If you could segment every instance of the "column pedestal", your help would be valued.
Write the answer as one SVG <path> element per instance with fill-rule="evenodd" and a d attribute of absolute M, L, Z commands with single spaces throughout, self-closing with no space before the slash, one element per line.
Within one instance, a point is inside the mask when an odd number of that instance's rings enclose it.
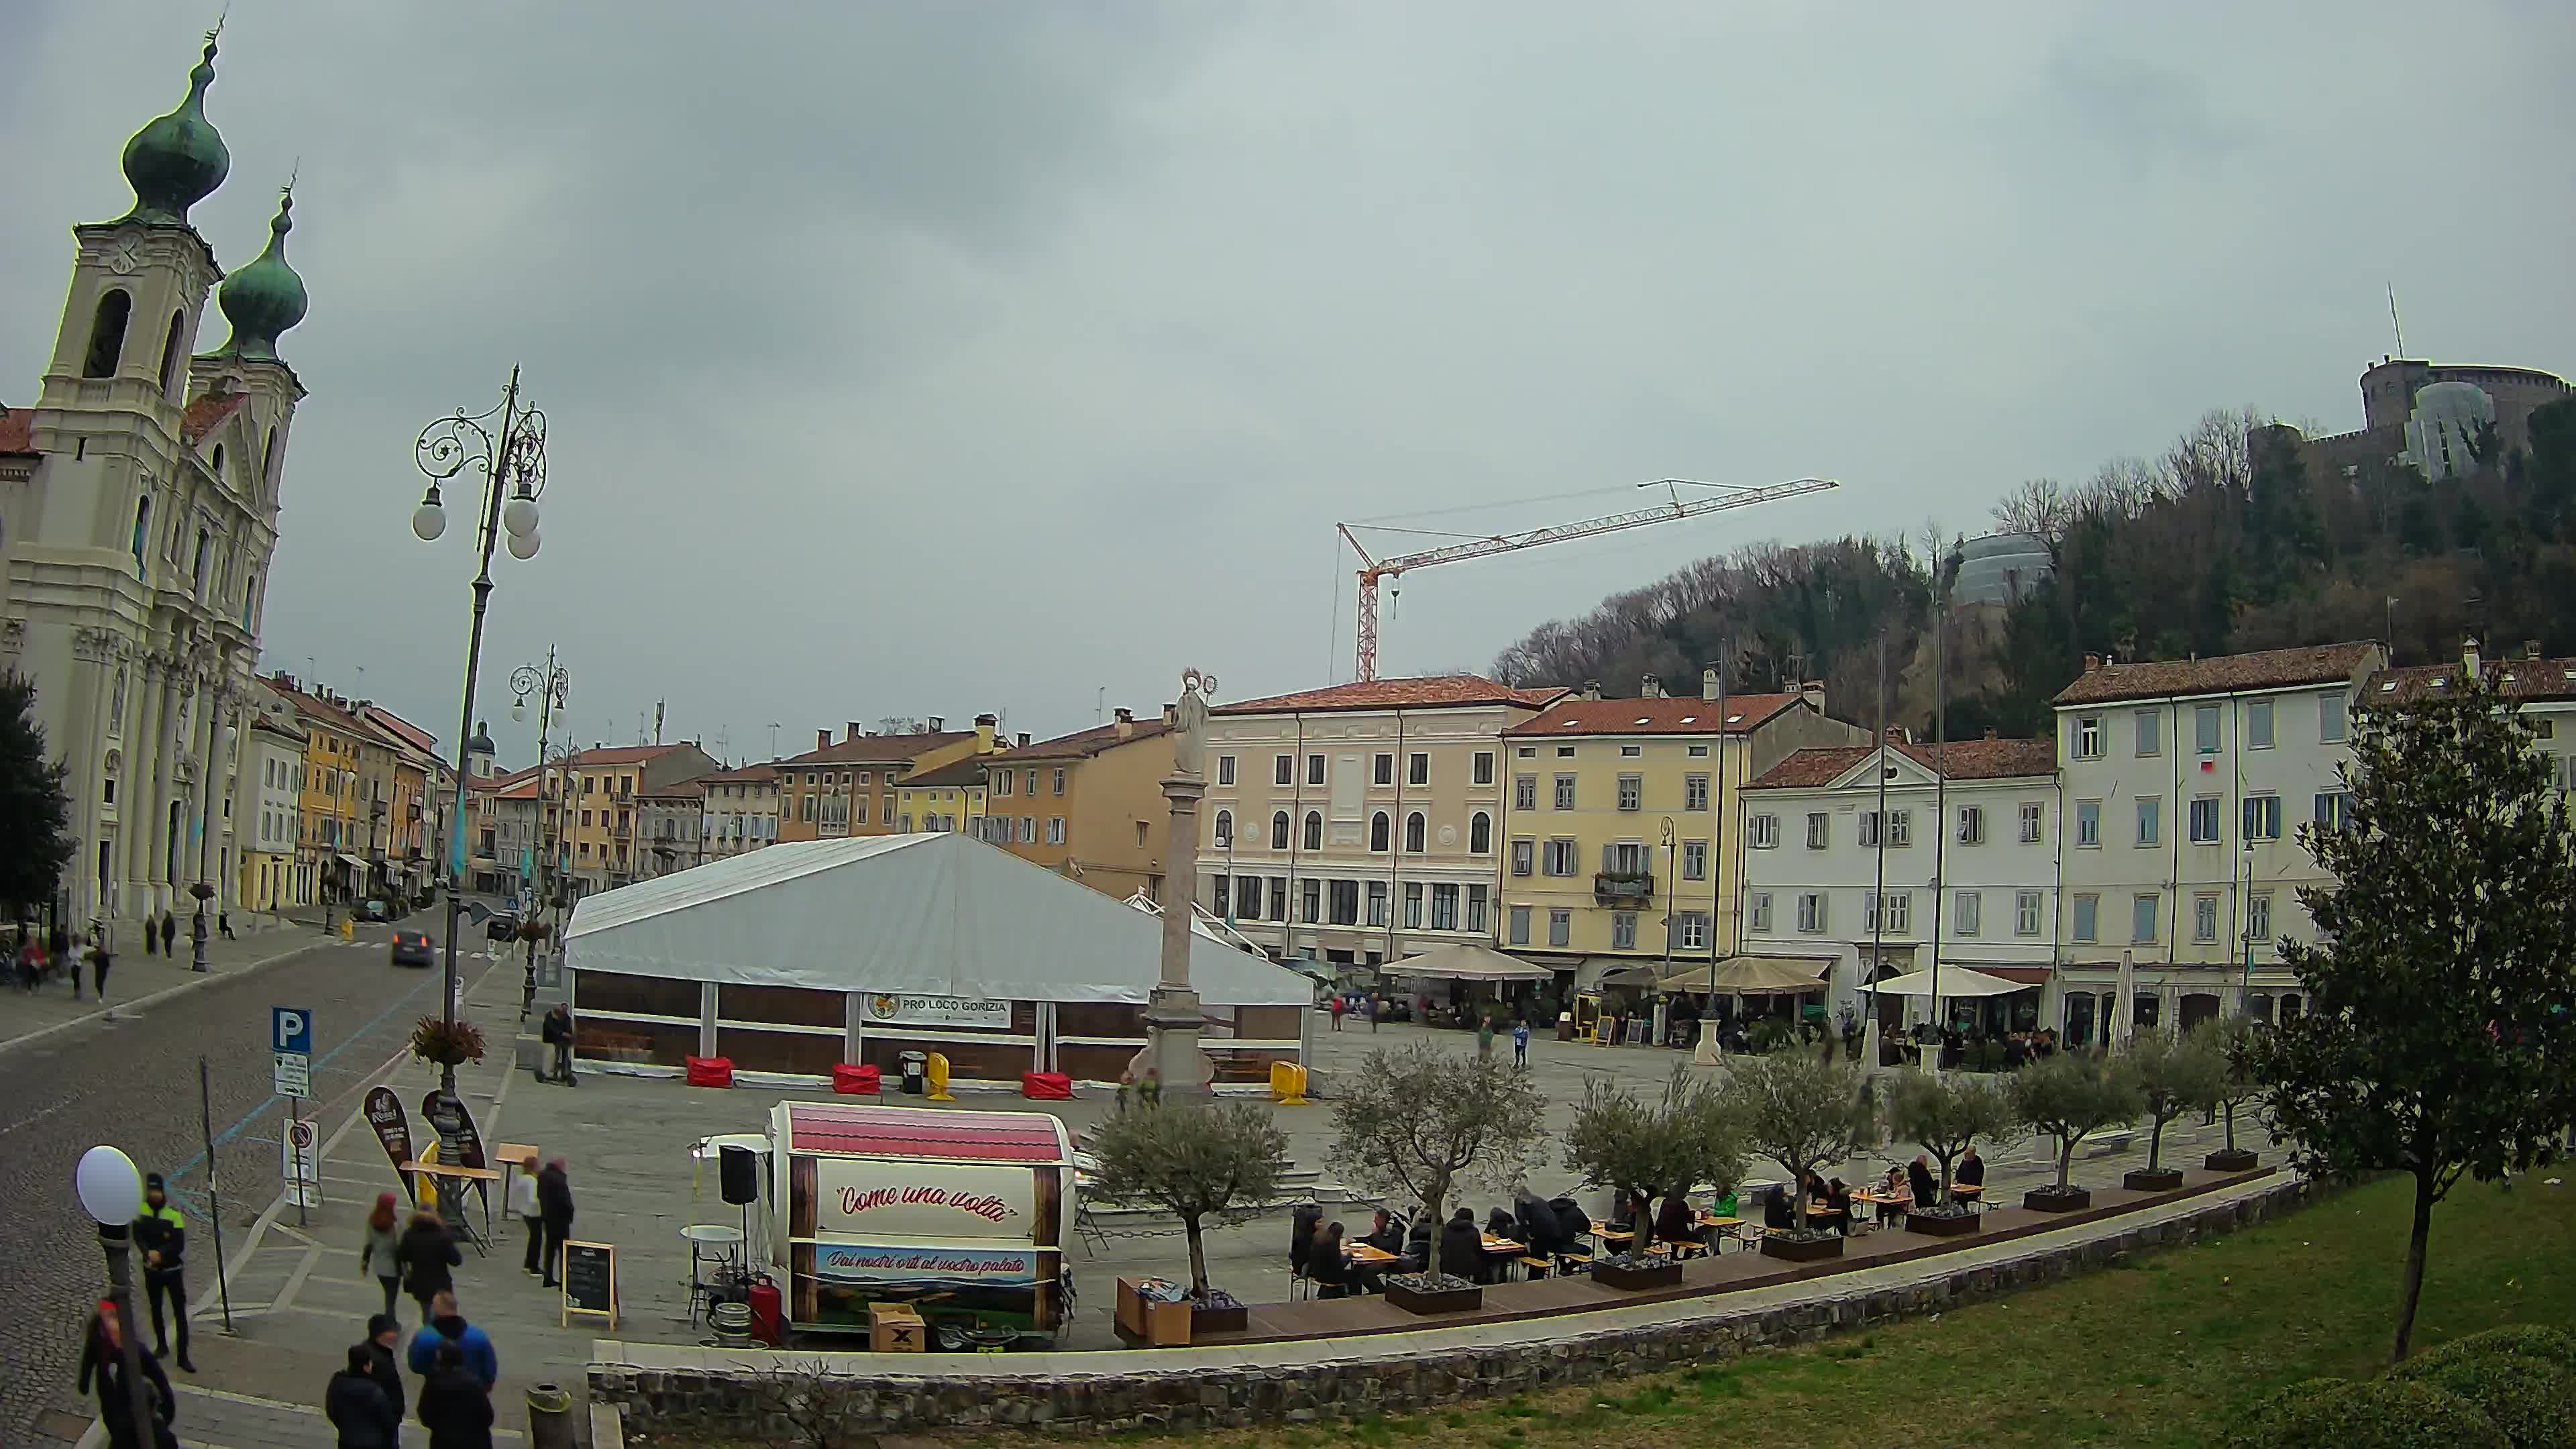
<path fill-rule="evenodd" d="M 1199 997 L 1189 984 L 1188 961 L 1194 937 L 1197 848 L 1197 809 L 1207 785 L 1193 772 L 1179 770 L 1159 783 L 1169 803 L 1159 979 L 1144 1013 L 1148 1037 L 1148 1059 L 1166 1095 L 1206 1095 L 1211 1089 L 1211 1070 L 1198 1042 L 1204 1018 Z"/>

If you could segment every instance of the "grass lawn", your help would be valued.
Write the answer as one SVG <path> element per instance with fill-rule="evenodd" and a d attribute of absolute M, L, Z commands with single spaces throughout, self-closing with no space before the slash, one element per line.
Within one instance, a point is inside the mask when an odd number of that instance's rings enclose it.
<path fill-rule="evenodd" d="M 1529 1449 L 1584 1449 L 1614 1441 L 1624 1449 L 1702 1449 L 1715 1430 L 1808 1449 L 1912 1443 L 1974 1443 L 1981 1449 L 2088 1442 L 2183 1449 L 2222 1440 L 2232 1412 L 2281 1385 L 2320 1374 L 2366 1376 L 2384 1361 L 2393 1324 L 2412 1183 L 2393 1179 L 2350 1191 L 2255 1230 L 1946 1315 L 1660 1375 L 1386 1420 L 1176 1436 L 1195 1448 L 1382 1445 L 1408 1439 Z M 2415 1346 L 2418 1350 L 2509 1321 L 2576 1327 L 2576 1170 L 2562 1164 L 2525 1179 L 2511 1192 L 2467 1180 L 2437 1209 Z M 1048 1442 L 994 1434 L 994 1444 Z"/>

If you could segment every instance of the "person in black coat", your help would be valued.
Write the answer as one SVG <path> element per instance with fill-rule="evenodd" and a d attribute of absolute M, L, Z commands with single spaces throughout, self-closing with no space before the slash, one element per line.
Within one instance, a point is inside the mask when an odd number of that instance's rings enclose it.
<path fill-rule="evenodd" d="M 1553 1209 L 1528 1189 L 1524 1188 L 1516 1194 L 1515 1206 L 1518 1214 L 1520 1236 L 1535 1256 L 1547 1257 L 1563 1251 L 1571 1245 Z"/>
<path fill-rule="evenodd" d="M 1322 1298 L 1339 1298 L 1347 1296 L 1353 1291 L 1354 1273 L 1348 1262 L 1344 1224 L 1336 1221 L 1327 1225 L 1315 1238 L 1309 1257 L 1308 1274 L 1318 1286 L 1318 1296 Z"/>
<path fill-rule="evenodd" d="M 1985 1163 L 1972 1144 L 1966 1151 L 1954 1173 L 1954 1184 L 1961 1186 L 1982 1186 L 1985 1176 Z"/>
<path fill-rule="evenodd" d="M 374 1377 L 374 1348 L 364 1342 L 348 1349 L 346 1368 L 333 1374 L 325 1393 L 325 1413 L 337 1432 L 337 1449 L 399 1449 L 400 1416 Z"/>
<path fill-rule="evenodd" d="M 556 1274 L 560 1265 L 563 1244 L 569 1233 L 574 1219 L 573 1197 L 569 1188 L 565 1159 L 559 1156 L 550 1160 L 538 1176 L 538 1195 L 546 1241 L 544 1260 L 545 1270 L 544 1283 L 548 1288 L 557 1286 Z"/>
<path fill-rule="evenodd" d="M 486 1389 L 476 1377 L 465 1369 L 462 1353 L 452 1345 L 441 1347 L 419 1397 L 418 1420 L 430 1431 L 430 1449 L 493 1449 L 494 1413 Z"/>
<path fill-rule="evenodd" d="M 1481 1236 L 1471 1209 L 1462 1205 L 1440 1231 L 1438 1262 L 1441 1273 L 1473 1282 L 1484 1282 L 1486 1265 Z"/>
<path fill-rule="evenodd" d="M 95 1376 L 100 1405 L 100 1418 L 113 1449 L 142 1449 L 146 1442 L 133 1422 L 131 1393 L 125 1377 L 124 1343 L 114 1302 L 102 1301 L 90 1319 L 79 1369 L 78 1392 L 88 1393 Z M 155 1354 L 138 1343 L 136 1350 L 139 1367 L 148 1382 L 155 1417 L 150 1444 L 176 1449 L 177 1441 L 171 1426 L 175 1415 L 175 1396 Z"/>
<path fill-rule="evenodd" d="M 1519 1230 L 1518 1222 L 1510 1210 L 1497 1206 L 1489 1212 L 1484 1228 L 1485 1233 L 1496 1238 L 1513 1239 Z"/>
<path fill-rule="evenodd" d="M 1926 1157 L 1919 1153 L 1907 1166 L 1907 1179 L 1914 1207 L 1920 1209 L 1935 1205 L 1938 1201 L 1938 1184 L 1929 1169 Z"/>
<path fill-rule="evenodd" d="M 1417 1209 L 1407 1234 L 1402 1267 L 1409 1272 L 1423 1272 L 1433 1267 L 1433 1251 L 1435 1227 L 1427 1210 Z"/>
<path fill-rule="evenodd" d="M 1657 1241 L 1680 1246 L 1705 1246 L 1699 1233 L 1696 1216 L 1683 1190 L 1677 1188 L 1663 1196 L 1654 1225 L 1654 1234 Z"/>
<path fill-rule="evenodd" d="M 391 1314 L 376 1314 L 369 1319 L 369 1340 L 361 1346 L 369 1351 L 371 1376 L 388 1398 L 395 1419 L 398 1423 L 406 1411 L 406 1393 L 397 1354 L 401 1336 L 401 1322 Z"/>
<path fill-rule="evenodd" d="M 402 1264 L 406 1292 L 419 1303 L 423 1323 L 430 1317 L 432 1298 L 453 1289 L 452 1269 L 462 1264 L 461 1252 L 436 1212 L 424 1208 L 415 1212 L 397 1245 L 396 1258 Z"/>
<path fill-rule="evenodd" d="M 1590 1234 L 1593 1226 L 1587 1214 L 1572 1196 L 1562 1196 L 1551 1200 L 1547 1204 L 1556 1222 L 1559 1242 L 1568 1249 L 1578 1246 L 1583 1238 Z"/>
<path fill-rule="evenodd" d="M 1794 1220 L 1795 1207 L 1794 1194 L 1790 1188 L 1784 1185 L 1771 1191 L 1764 1204 L 1764 1224 L 1767 1230 L 1782 1231 L 1794 1230 L 1798 1226 Z"/>

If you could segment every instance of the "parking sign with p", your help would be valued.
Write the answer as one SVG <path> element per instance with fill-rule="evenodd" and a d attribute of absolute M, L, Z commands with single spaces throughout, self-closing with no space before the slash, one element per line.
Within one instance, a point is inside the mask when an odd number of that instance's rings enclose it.
<path fill-rule="evenodd" d="M 272 1028 L 273 1089 L 277 1095 L 304 1099 L 312 1094 L 310 1073 L 312 1019 L 310 1011 L 298 1008 L 272 1007 Z"/>

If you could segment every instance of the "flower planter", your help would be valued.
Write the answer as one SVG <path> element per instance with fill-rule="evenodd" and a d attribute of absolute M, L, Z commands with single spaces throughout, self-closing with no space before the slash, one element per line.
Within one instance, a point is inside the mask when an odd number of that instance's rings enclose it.
<path fill-rule="evenodd" d="M 1481 1307 L 1482 1298 L 1481 1287 L 1470 1283 L 1457 1283 L 1453 1280 L 1434 1286 L 1414 1286 L 1419 1280 L 1391 1277 L 1384 1280 L 1383 1298 L 1390 1305 L 1411 1313 L 1422 1315 L 1471 1311 Z"/>
<path fill-rule="evenodd" d="M 1838 1259 L 1843 1256 L 1845 1241 L 1841 1235 L 1828 1233 L 1809 1236 L 1794 1236 L 1781 1232 L 1765 1233 L 1759 1249 L 1764 1256 L 1799 1263 Z"/>
<path fill-rule="evenodd" d="M 1979 1214 L 1973 1210 L 1957 1213 L 1935 1212 L 1908 1212 L 1905 1216 L 1904 1230 L 1910 1233 L 1933 1236 L 1959 1236 L 1979 1232 Z"/>
<path fill-rule="evenodd" d="M 2125 1173 L 2123 1179 L 2123 1189 L 2139 1192 L 2164 1192 L 2181 1188 L 2185 1173 L 2179 1168 L 2134 1169 Z"/>
<path fill-rule="evenodd" d="M 2210 1153 L 2204 1160 L 2204 1169 L 2215 1172 L 2240 1172 L 2252 1170 L 2259 1165 L 2259 1159 L 2254 1152 L 2242 1149 L 2223 1149 Z"/>
<path fill-rule="evenodd" d="M 2090 1191 L 2076 1186 L 2061 1190 L 2052 1186 L 2033 1189 L 2025 1193 L 2021 1204 L 2026 1210 L 2056 1213 L 2079 1211 L 2091 1207 Z"/>
<path fill-rule="evenodd" d="M 1193 1341 L 1207 1334 L 1240 1333 L 1248 1331 L 1248 1307 L 1230 1294 L 1213 1289 L 1209 1301 L 1192 1300 L 1191 1331 Z"/>
<path fill-rule="evenodd" d="M 1666 1257 L 1659 1261 L 1623 1265 L 1619 1260 L 1603 1260 L 1592 1269 L 1593 1280 L 1604 1287 L 1631 1291 L 1677 1286 L 1682 1279 L 1682 1264 L 1677 1260 Z"/>

